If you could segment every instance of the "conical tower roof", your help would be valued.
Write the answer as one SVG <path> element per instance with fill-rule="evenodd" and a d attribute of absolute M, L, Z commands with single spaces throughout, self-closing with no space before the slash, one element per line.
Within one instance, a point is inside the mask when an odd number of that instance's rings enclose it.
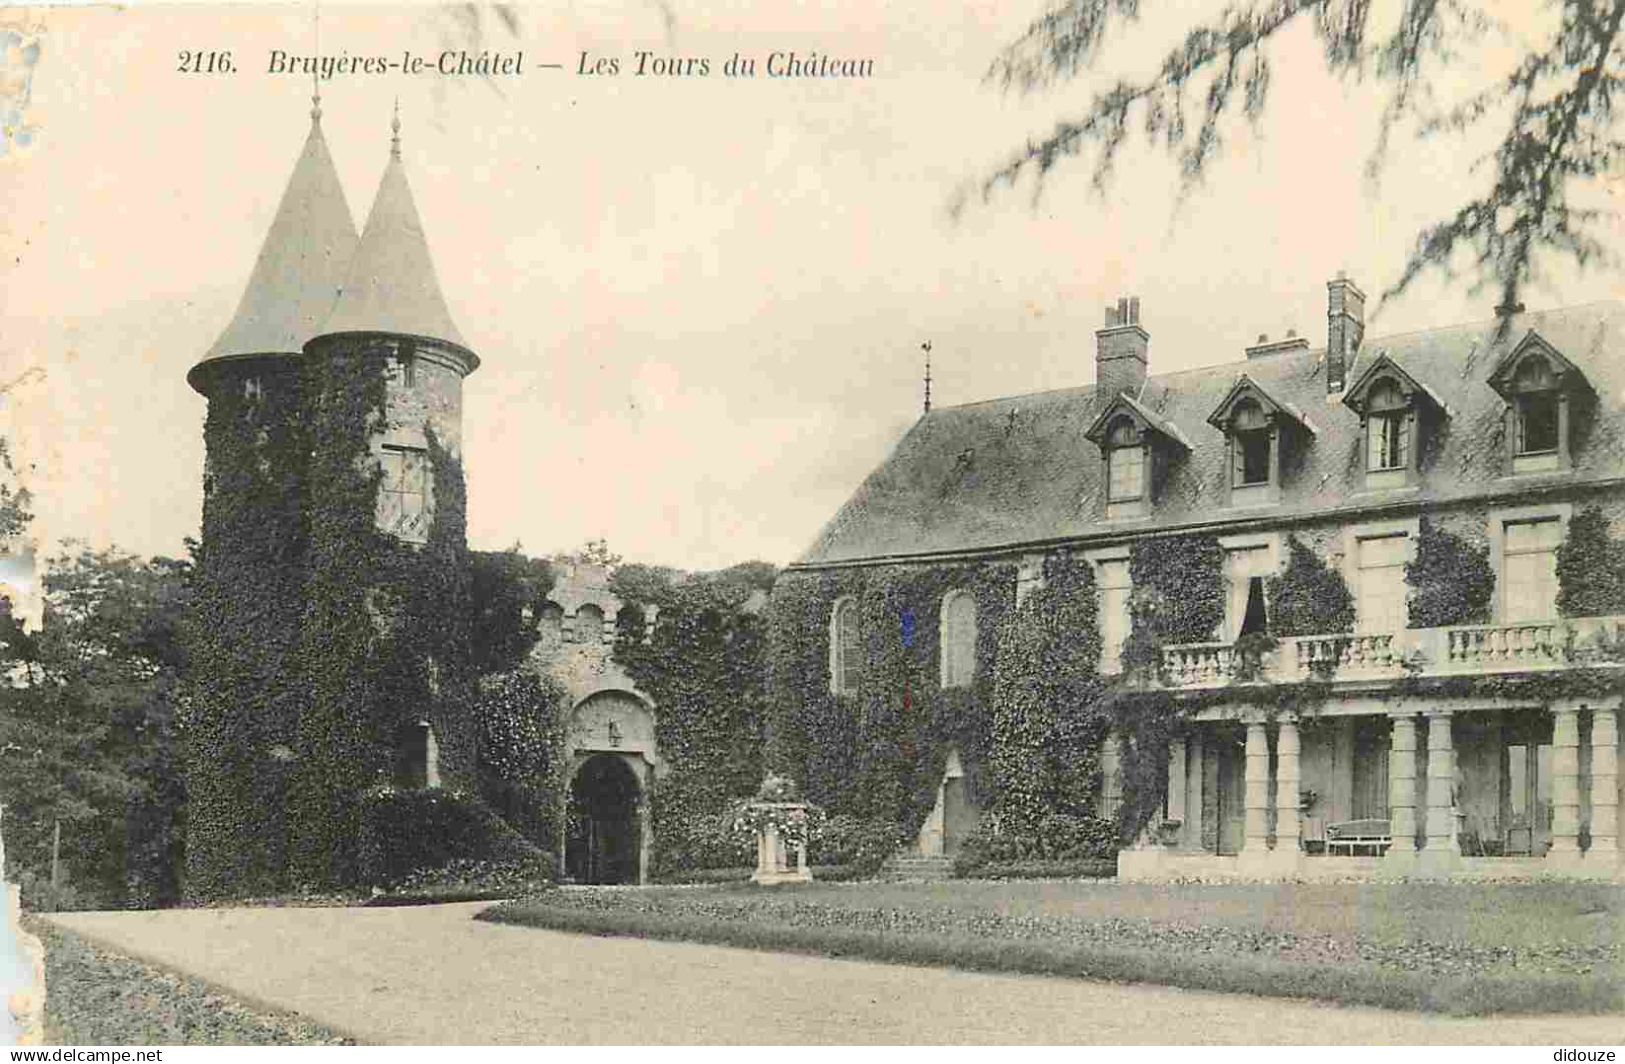
<path fill-rule="evenodd" d="M 338 300 L 320 331 L 323 335 L 348 332 L 385 332 L 437 339 L 464 346 L 441 292 L 423 229 L 400 156 L 397 119 L 390 157 L 356 251 L 348 266 Z"/>
<path fill-rule="evenodd" d="M 206 354 L 203 361 L 257 354 L 298 354 L 330 313 L 357 243 L 356 229 L 321 129 L 319 106 L 313 110 L 310 131 L 285 190 L 233 320 Z"/>

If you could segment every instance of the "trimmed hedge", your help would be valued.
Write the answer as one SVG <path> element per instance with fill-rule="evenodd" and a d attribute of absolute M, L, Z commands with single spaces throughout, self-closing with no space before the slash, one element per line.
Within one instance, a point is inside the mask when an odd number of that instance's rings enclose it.
<path fill-rule="evenodd" d="M 413 789 L 376 788 L 365 793 L 362 803 L 360 855 L 360 874 L 364 883 L 378 887 L 393 888 L 446 880 L 476 883 L 501 874 L 513 876 L 516 883 L 548 878 L 552 860 L 473 796 L 437 788 Z"/>

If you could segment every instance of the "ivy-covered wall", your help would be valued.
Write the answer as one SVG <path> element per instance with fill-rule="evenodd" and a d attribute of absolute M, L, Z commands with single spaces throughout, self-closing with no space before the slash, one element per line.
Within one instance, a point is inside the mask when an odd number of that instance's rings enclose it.
<path fill-rule="evenodd" d="M 192 611 L 185 632 L 189 660 L 179 712 L 187 796 L 185 884 L 190 897 L 266 896 L 283 888 L 286 859 L 285 788 L 294 755 L 295 732 L 304 694 L 297 658 L 307 551 L 303 506 L 308 446 L 299 413 L 302 401 L 299 373 L 289 361 L 257 360 L 216 367 L 204 431 L 208 462 L 205 472 L 201 538 L 197 548 Z"/>
<path fill-rule="evenodd" d="M 973 797 L 985 808 L 996 802 L 997 783 L 989 765 L 993 742 L 993 700 L 1001 625 L 1015 604 L 1016 566 L 1011 562 L 982 563 L 783 573 L 774 587 L 770 604 L 767 695 L 771 713 L 769 758 L 774 770 L 801 782 L 807 797 L 833 814 L 892 826 L 899 840 L 913 838 L 933 807 L 950 748 L 958 748 Z M 969 686 L 942 689 L 939 650 L 943 596 L 956 589 L 971 593 L 976 605 L 975 672 Z M 830 689 L 828 638 L 836 600 L 849 597 L 857 609 L 863 643 L 857 691 L 836 696 Z"/>
<path fill-rule="evenodd" d="M 654 786 L 650 806 L 654 835 L 654 874 L 660 877 L 699 869 L 748 865 L 754 859 L 750 841 L 731 831 L 727 818 L 732 801 L 755 792 L 763 777 L 766 712 L 764 689 L 765 620 L 761 612 L 776 571 L 764 563 L 749 563 L 716 573 L 686 574 L 639 565 L 621 566 L 609 584 L 622 604 L 617 620 L 614 660 L 655 704 L 657 748 L 665 767 Z M 652 631 L 645 621 L 654 616 Z"/>
<path fill-rule="evenodd" d="M 298 370 L 263 374 L 252 364 L 211 387 L 206 439 L 209 467 L 203 538 L 199 553 L 199 608 L 191 634 L 192 667 L 188 672 L 188 896 L 203 899 L 358 886 L 363 791 L 395 776 L 399 753 L 411 731 L 428 722 L 438 743 L 440 777 L 448 787 L 473 789 L 476 745 L 469 638 L 472 611 L 461 462 L 438 440 L 432 423 L 404 427 L 389 420 L 391 381 L 388 349 L 375 338 L 336 338 L 298 361 Z M 377 529 L 380 471 L 373 457 L 379 436 L 405 427 L 428 445 L 433 517 L 423 544 L 408 544 Z M 256 376 L 257 389 L 231 376 Z"/>

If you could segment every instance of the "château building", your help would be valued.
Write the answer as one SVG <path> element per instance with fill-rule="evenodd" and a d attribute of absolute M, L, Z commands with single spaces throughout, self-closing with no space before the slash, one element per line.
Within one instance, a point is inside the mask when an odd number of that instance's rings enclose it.
<path fill-rule="evenodd" d="M 1016 596 L 1041 584 L 1044 559 L 1065 550 L 1093 567 L 1105 676 L 1160 692 L 1184 708 L 1187 724 L 1169 751 L 1162 815 L 1118 861 L 1123 876 L 1619 873 L 1619 617 L 1565 615 L 1557 559 L 1572 519 L 1620 523 L 1625 499 L 1625 304 L 1595 304 L 1541 312 L 1509 310 L 1486 322 L 1387 336 L 1365 336 L 1364 293 L 1342 274 L 1328 283 L 1324 343 L 1293 335 L 1259 342 L 1204 368 L 1157 374 L 1138 298 L 1109 307 L 1096 339 L 1094 384 L 927 411 L 833 518 L 788 575 L 836 586 L 843 575 L 1000 563 L 1017 568 Z M 1179 536 L 1216 542 L 1223 615 L 1200 641 L 1159 646 L 1160 668 L 1122 677 L 1136 591 L 1130 562 L 1138 545 Z M 1418 540 L 1440 532 L 1487 561 L 1490 577 L 1472 623 L 1431 623 L 1418 602 Z M 1271 595 L 1293 551 L 1304 551 L 1347 584 L 1353 624 L 1282 635 Z M 977 666 L 978 612 L 965 580 L 904 620 L 937 625 L 942 687 L 969 683 Z M 924 855 L 952 853 L 978 820 L 954 750 L 915 847 Z M 828 695 L 837 699 L 862 685 L 864 618 L 849 597 L 827 607 Z M 1108 744 L 1101 811 L 1124 797 Z"/>

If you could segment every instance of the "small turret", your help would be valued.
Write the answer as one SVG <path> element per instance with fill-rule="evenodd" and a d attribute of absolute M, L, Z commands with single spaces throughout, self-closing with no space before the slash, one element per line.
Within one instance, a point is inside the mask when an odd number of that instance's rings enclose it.
<path fill-rule="evenodd" d="M 401 155 L 398 113 L 392 122 L 391 152 L 375 199 L 336 300 L 319 333 L 305 345 L 306 358 L 337 358 L 362 354 L 383 355 L 388 374 L 385 419 L 371 447 L 384 471 L 378 513 L 381 528 L 407 541 L 422 541 L 433 514 L 431 441 L 456 458 L 461 454 L 461 381 L 479 365 L 479 358 L 464 344 L 443 297 Z"/>
<path fill-rule="evenodd" d="M 296 357 L 330 314 L 357 242 L 356 229 L 322 131 L 318 96 L 306 142 L 292 172 L 233 319 L 205 355 L 188 373 L 188 383 L 207 396 L 219 370 L 231 364 Z"/>

